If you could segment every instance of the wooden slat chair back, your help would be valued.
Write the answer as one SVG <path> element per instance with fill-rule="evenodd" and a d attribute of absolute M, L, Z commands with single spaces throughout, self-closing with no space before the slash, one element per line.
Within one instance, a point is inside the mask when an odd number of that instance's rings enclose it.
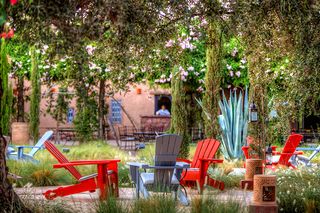
<path fill-rule="evenodd" d="M 21 160 L 28 161 L 34 163 L 39 163 L 39 161 L 34 158 L 35 154 L 41 149 L 43 148 L 44 142 L 50 140 L 52 137 L 53 133 L 54 132 L 50 130 L 43 134 L 42 136 L 37 143 L 33 146 L 24 146 L 26 145 L 15 146 L 15 147 L 17 150 L 16 152 L 13 146 L 12 148 L 10 145 L 8 148 L 7 157 L 8 159 L 17 160 Z M 25 149 L 27 148 L 31 148 L 31 150 L 29 153 L 25 153 Z"/>
<path fill-rule="evenodd" d="M 194 186 L 196 183 L 198 187 L 198 193 L 202 193 L 205 182 L 207 179 L 207 184 L 215 188 L 222 190 L 224 189 L 224 182 L 213 179 L 208 175 L 207 171 L 210 165 L 211 164 L 222 163 L 224 160 L 216 159 L 214 157 L 219 148 L 220 144 L 219 140 L 213 139 L 204 139 L 206 140 L 199 141 L 192 161 L 185 159 L 177 159 L 179 161 L 187 163 L 191 165 L 190 169 L 182 173 L 182 179 L 180 183 L 186 186 Z"/>
<path fill-rule="evenodd" d="M 214 158 L 214 156 L 219 148 L 220 144 L 221 143 L 217 140 L 213 139 L 206 139 L 198 142 L 194 157 L 191 166 L 191 168 L 200 168 L 201 162 L 199 159 L 210 158 Z M 203 168 L 206 170 L 209 168 Z"/>
<path fill-rule="evenodd" d="M 46 149 L 56 158 L 58 162 L 62 164 L 65 163 L 69 163 L 68 159 L 51 143 L 48 141 L 47 140 L 44 144 Z M 82 176 L 77 169 L 73 166 L 66 166 L 65 169 L 66 169 L 74 176 L 78 181 Z"/>
<path fill-rule="evenodd" d="M 288 163 L 290 159 L 295 152 L 295 151 L 303 137 L 302 135 L 298 134 L 293 134 L 289 136 L 281 153 L 278 164 L 284 165 L 288 165 Z"/>
<path fill-rule="evenodd" d="M 179 153 L 180 148 L 182 141 L 182 137 L 177 135 L 169 134 L 168 135 L 164 135 L 158 136 L 156 137 L 155 166 L 175 166 L 177 157 Z M 155 172 L 155 178 L 154 187 L 160 188 L 167 188 L 171 186 L 171 182 L 174 171 L 174 169 L 166 169 L 168 170 L 160 169 L 159 170 L 155 169 L 154 174 Z"/>
<path fill-rule="evenodd" d="M 289 136 L 282 150 L 282 153 L 291 153 L 295 152 L 295 151 L 303 137 L 302 135 L 298 134 L 293 134 Z"/>
<path fill-rule="evenodd" d="M 52 137 L 53 133 L 54 132 L 50 130 L 50 131 L 45 132 L 45 133 L 39 140 L 36 144 L 28 154 L 31 156 L 34 156 L 36 153 L 37 152 L 39 151 L 45 142 L 46 141 Z"/>

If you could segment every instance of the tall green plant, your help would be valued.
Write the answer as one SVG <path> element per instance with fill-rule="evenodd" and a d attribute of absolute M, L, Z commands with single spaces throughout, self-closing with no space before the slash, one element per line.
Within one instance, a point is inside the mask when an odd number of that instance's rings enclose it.
<path fill-rule="evenodd" d="M 1 114 L 0 112 L 1 120 L 1 126 L 2 132 L 3 134 L 7 134 L 9 133 L 10 119 L 12 108 L 12 98 L 13 100 L 12 87 L 10 83 L 9 85 L 8 72 L 9 68 L 10 70 L 10 66 L 8 62 L 7 53 L 6 41 L 3 39 L 1 41 L 1 62 L 0 67 L 1 81 L 1 85 L 3 93 L 1 99 Z"/>
<path fill-rule="evenodd" d="M 171 132 L 181 135 L 183 137 L 183 141 L 181 147 L 179 155 L 181 157 L 188 157 L 189 151 L 189 144 L 191 140 L 191 137 L 189 131 L 189 114 L 190 110 L 188 104 L 188 99 L 191 96 L 187 96 L 183 84 L 182 80 L 180 78 L 180 74 L 178 71 L 178 67 L 174 67 L 172 81 L 172 98 L 171 119 L 172 117 L 171 124 Z"/>
<path fill-rule="evenodd" d="M 220 86 L 222 77 L 221 68 L 222 50 L 221 33 L 221 28 L 220 23 L 216 20 L 211 20 L 208 29 L 208 43 L 206 55 L 207 71 L 205 78 L 205 90 L 206 88 L 205 94 L 203 98 L 203 106 L 209 117 L 207 115 L 203 116 L 204 120 L 205 128 L 205 133 L 207 137 L 216 138 L 219 133 L 219 128 L 217 119 L 218 111 L 218 102 L 220 99 Z"/>
<path fill-rule="evenodd" d="M 40 108 L 41 92 L 40 75 L 38 67 L 38 57 L 34 47 L 32 47 L 30 51 L 31 51 L 31 83 L 32 91 L 31 89 L 30 108 L 30 133 L 34 140 L 35 141 L 37 141 L 39 136 L 39 120 Z"/>
<path fill-rule="evenodd" d="M 247 88 L 243 97 L 241 90 L 238 96 L 236 91 L 230 91 L 230 97 L 228 101 L 224 93 L 223 94 L 223 99 L 219 101 L 219 105 L 221 113 L 218 117 L 219 123 L 221 129 L 221 133 L 222 151 L 225 158 L 230 159 L 236 159 L 241 157 L 241 148 L 245 143 L 246 138 L 248 130 L 248 93 Z"/>

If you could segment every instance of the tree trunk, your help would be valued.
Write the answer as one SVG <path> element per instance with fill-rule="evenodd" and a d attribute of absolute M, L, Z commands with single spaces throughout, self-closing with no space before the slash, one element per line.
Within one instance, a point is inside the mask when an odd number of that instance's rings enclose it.
<path fill-rule="evenodd" d="M 268 98 L 267 89 L 269 81 L 268 78 L 264 78 L 264 75 L 261 75 L 261 70 L 263 70 L 263 67 L 261 67 L 262 62 L 264 59 L 263 57 L 259 57 L 255 55 L 248 56 L 249 66 L 249 79 L 250 83 L 249 98 L 249 103 L 254 102 L 257 108 L 258 112 L 258 122 L 250 122 L 248 128 L 248 135 L 252 136 L 259 141 L 258 154 L 261 159 L 265 159 L 265 148 L 268 143 L 268 134 L 267 130 L 268 128 L 267 121 L 269 113 L 268 108 Z"/>
<path fill-rule="evenodd" d="M 99 91 L 99 124 L 99 128 L 98 135 L 99 139 L 104 140 L 105 140 L 105 121 L 104 117 L 105 111 L 105 82 L 107 82 L 103 79 L 100 80 Z"/>
<path fill-rule="evenodd" d="M 174 67 L 173 75 L 171 83 L 172 97 L 171 120 L 171 124 L 170 131 L 173 133 L 179 134 L 183 139 L 179 154 L 179 157 L 184 158 L 188 158 L 189 152 L 189 145 L 191 141 L 190 131 L 189 130 L 191 126 L 190 117 L 193 116 L 191 108 L 192 94 L 187 94 L 186 88 L 181 79 L 180 78 L 180 74 L 177 70 L 177 67 Z"/>
<path fill-rule="evenodd" d="M 24 77 L 23 75 L 19 75 L 18 78 L 18 83 L 17 87 L 18 92 L 17 105 L 17 122 L 22 122 L 26 121 L 24 119 Z"/>
<path fill-rule="evenodd" d="M 31 84 L 32 88 L 30 100 L 30 134 L 32 135 L 34 143 L 39 140 L 39 128 L 40 118 L 39 120 L 40 112 L 41 91 L 40 74 L 38 68 L 38 56 L 35 49 L 34 45 L 31 49 Z"/>
<path fill-rule="evenodd" d="M 205 86 L 206 90 L 203 99 L 203 106 L 206 112 L 209 112 L 210 118 L 205 115 L 203 116 L 204 120 L 206 137 L 211 138 L 216 138 L 220 131 L 217 118 L 218 117 L 219 107 L 218 103 L 220 99 L 220 85 L 222 77 L 221 70 L 222 46 L 222 35 L 220 23 L 216 20 L 211 20 L 209 24 L 208 33 L 208 42 L 206 55 L 207 71 L 205 78 Z"/>

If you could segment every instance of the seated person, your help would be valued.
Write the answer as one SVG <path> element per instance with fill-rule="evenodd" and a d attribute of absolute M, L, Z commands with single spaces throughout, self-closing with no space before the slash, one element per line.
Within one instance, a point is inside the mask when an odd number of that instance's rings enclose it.
<path fill-rule="evenodd" d="M 156 113 L 156 115 L 165 116 L 169 116 L 170 114 L 171 113 L 167 110 L 165 105 L 162 105 L 160 111 L 159 109 Z"/>

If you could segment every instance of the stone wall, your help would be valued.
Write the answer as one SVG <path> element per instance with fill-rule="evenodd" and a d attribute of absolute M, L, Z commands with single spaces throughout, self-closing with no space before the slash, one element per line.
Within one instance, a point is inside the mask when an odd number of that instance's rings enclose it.
<path fill-rule="evenodd" d="M 169 129 L 170 127 L 171 116 L 141 116 L 140 124 L 142 129 L 145 131 L 149 131 L 147 130 L 153 131 L 151 130 L 160 131 L 165 131 Z"/>

